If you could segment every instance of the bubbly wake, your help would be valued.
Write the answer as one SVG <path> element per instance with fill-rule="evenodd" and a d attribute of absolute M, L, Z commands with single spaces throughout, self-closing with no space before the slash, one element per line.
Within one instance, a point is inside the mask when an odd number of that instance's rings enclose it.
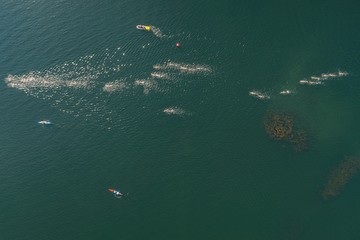
<path fill-rule="evenodd" d="M 164 34 L 161 30 L 161 29 L 155 26 L 151 26 L 151 30 L 154 35 L 159 38 L 164 39 L 169 39 L 174 37 L 175 35 Z"/>
<path fill-rule="evenodd" d="M 81 117 L 83 120 L 96 122 L 99 126 L 114 126 L 118 120 L 118 116 L 115 110 L 110 108 L 107 103 L 107 99 L 105 94 L 123 93 L 124 91 L 135 90 L 139 87 L 143 88 L 143 92 L 146 96 L 152 91 L 158 93 L 166 93 L 169 89 L 173 88 L 174 81 L 163 81 L 166 80 L 176 80 L 183 79 L 187 75 L 205 75 L 212 72 L 211 67 L 206 65 L 168 62 L 163 64 L 159 64 L 152 66 L 156 71 L 150 72 L 148 77 L 137 79 L 131 75 L 125 76 L 119 72 L 126 68 L 130 68 L 133 64 L 126 64 L 121 61 L 125 54 L 120 48 L 113 50 L 106 49 L 102 54 L 94 55 L 96 54 L 89 55 L 40 71 L 32 71 L 24 74 L 14 75 L 10 74 L 4 79 L 8 87 L 17 89 L 29 95 L 46 101 L 60 111 L 70 114 L 75 117 Z M 164 113 L 171 115 L 187 115 L 185 111 L 177 107 L 163 109 Z"/>
<path fill-rule="evenodd" d="M 121 91 L 127 88 L 127 84 L 123 81 L 121 80 L 117 80 L 115 81 L 106 83 L 103 88 L 103 91 L 108 92 L 112 92 Z"/>
<path fill-rule="evenodd" d="M 98 80 L 106 78 L 112 78 L 128 65 L 118 61 L 123 55 L 119 48 L 112 51 L 106 49 L 102 54 L 94 55 L 89 55 L 40 71 L 32 71 L 28 73 L 16 75 L 9 74 L 4 80 L 8 87 L 15 88 L 24 92 L 28 95 L 44 100 L 60 111 L 70 114 L 74 117 L 80 117 L 86 121 L 94 121 L 100 125 L 109 125 L 113 120 L 114 111 L 107 107 L 105 100 L 102 96 L 102 92 L 113 92 L 122 90 L 126 88 L 126 83 L 121 80 L 116 80 L 104 84 Z"/>
<path fill-rule="evenodd" d="M 168 107 L 163 110 L 164 113 L 168 115 L 175 115 L 182 116 L 189 115 L 189 113 L 187 113 L 184 109 L 177 107 Z"/>
<path fill-rule="evenodd" d="M 270 95 L 264 92 L 262 92 L 258 90 L 252 90 L 254 91 L 250 91 L 249 94 L 249 95 L 259 99 L 264 100 L 270 99 Z"/>
<path fill-rule="evenodd" d="M 90 88 L 93 79 L 91 76 L 81 77 L 76 77 L 72 79 L 66 76 L 62 75 L 57 75 L 53 73 L 49 72 L 42 72 L 36 71 L 38 72 L 31 72 L 27 74 L 21 75 L 8 75 L 5 80 L 6 84 L 10 87 L 19 89 L 29 94 L 33 94 L 33 91 L 41 89 L 44 90 L 59 89 L 65 87 L 74 88 Z"/>
<path fill-rule="evenodd" d="M 310 78 L 299 80 L 299 84 L 304 85 L 314 86 L 315 85 L 325 85 L 326 81 L 331 80 L 340 79 L 349 75 L 349 73 L 345 71 L 340 71 L 339 69 L 339 71 L 331 73 L 323 73 L 319 75 L 316 75 L 310 76 Z M 249 95 L 258 99 L 262 100 L 266 100 L 271 98 L 269 94 L 265 92 L 257 90 L 253 90 L 249 92 Z M 281 95 L 292 95 L 296 94 L 297 91 L 288 89 L 285 89 L 278 92 Z"/>
<path fill-rule="evenodd" d="M 143 89 L 144 94 L 148 95 L 150 91 L 159 91 L 159 87 L 157 82 L 155 80 L 151 79 L 141 79 L 139 80 L 135 80 L 134 84 L 136 85 L 134 86 L 139 86 L 143 87 L 144 91 Z"/>
<path fill-rule="evenodd" d="M 154 69 L 159 70 L 177 71 L 184 74 L 204 74 L 211 73 L 212 71 L 211 67 L 207 65 L 193 64 L 178 63 L 172 62 L 166 62 L 168 63 L 161 64 L 157 64 L 153 66 Z"/>
<path fill-rule="evenodd" d="M 162 32 L 158 27 L 152 26 L 151 25 L 151 30 L 156 37 L 161 38 L 167 38 L 170 37 L 166 35 L 162 33 Z"/>
<path fill-rule="evenodd" d="M 171 79 L 170 75 L 168 73 L 162 72 L 152 72 L 151 75 L 152 78 L 165 79 Z"/>
<path fill-rule="evenodd" d="M 295 94 L 295 91 L 286 89 L 281 91 L 280 90 L 279 94 L 284 95 L 288 95 Z"/>
<path fill-rule="evenodd" d="M 324 85 L 325 83 L 325 81 L 333 79 L 339 79 L 348 75 L 348 73 L 343 71 L 337 71 L 339 72 L 329 73 L 323 73 L 319 75 L 316 75 L 312 76 L 308 79 L 303 79 L 299 81 L 300 84 L 311 85 Z"/>

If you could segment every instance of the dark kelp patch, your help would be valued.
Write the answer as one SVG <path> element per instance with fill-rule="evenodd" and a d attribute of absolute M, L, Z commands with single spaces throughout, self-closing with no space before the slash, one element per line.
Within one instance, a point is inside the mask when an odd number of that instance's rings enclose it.
<path fill-rule="evenodd" d="M 305 130 L 298 128 L 295 124 L 294 117 L 288 113 L 276 112 L 268 112 L 265 117 L 264 124 L 265 129 L 269 137 L 275 140 L 284 141 L 289 143 L 293 145 L 296 151 L 302 151 L 308 147 L 307 141 L 308 143 L 308 138 Z"/>
<path fill-rule="evenodd" d="M 346 157 L 344 161 L 339 164 L 330 174 L 328 178 L 328 180 L 323 191 L 322 192 L 322 197 L 327 200 L 336 196 L 340 193 L 341 190 L 351 178 L 352 177 L 360 170 L 360 158 L 358 157 Z"/>

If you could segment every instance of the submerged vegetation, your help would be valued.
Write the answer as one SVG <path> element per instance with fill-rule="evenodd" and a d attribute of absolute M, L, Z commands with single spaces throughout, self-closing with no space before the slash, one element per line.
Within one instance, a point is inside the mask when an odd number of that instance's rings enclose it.
<path fill-rule="evenodd" d="M 338 165 L 329 176 L 327 183 L 325 186 L 324 190 L 322 191 L 322 195 L 324 199 L 329 199 L 338 195 L 341 190 L 346 184 L 350 179 L 353 176 L 360 170 L 360 158 L 358 157 L 346 157 L 344 161 Z"/>
<path fill-rule="evenodd" d="M 301 151 L 307 148 L 307 137 L 306 133 L 303 129 L 299 129 L 295 127 L 294 120 L 293 116 L 289 114 L 278 112 L 270 112 L 265 116 L 264 125 L 265 129 L 268 135 L 272 138 L 276 140 L 281 140 L 290 143 L 294 146 L 296 151 Z"/>
<path fill-rule="evenodd" d="M 271 111 L 266 114 L 264 121 L 264 125 L 267 135 L 271 138 L 278 141 L 282 141 L 293 145 L 296 151 L 302 151 L 308 147 L 308 138 L 307 134 L 304 129 L 298 127 L 298 123 L 294 120 L 294 116 L 288 113 L 282 112 L 277 112 Z M 321 194 L 325 200 L 332 198 L 338 195 L 343 188 L 351 178 L 360 171 L 360 157 L 346 157 L 329 175 L 328 179 Z"/>

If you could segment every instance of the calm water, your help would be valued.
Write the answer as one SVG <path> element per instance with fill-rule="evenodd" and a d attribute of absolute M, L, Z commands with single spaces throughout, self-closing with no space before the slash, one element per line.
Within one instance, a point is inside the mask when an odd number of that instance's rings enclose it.
<path fill-rule="evenodd" d="M 359 5 L 357 1 L 300 2 L 266 1 L 162 1 L 89 1 L 1 0 L 0 7 L 0 233 L 2 239 L 257 239 L 360 239 L 358 224 L 360 220 L 360 176 L 353 177 L 337 197 L 325 202 L 320 195 L 329 174 L 345 156 L 360 156 L 359 114 L 360 82 Z M 298 153 L 288 144 L 269 139 L 264 129 L 264 117 L 268 111 L 291 112 L 309 134 L 309 149 Z M 115 199 L 107 188 L 119 188 L 128 195 L 122 199 Z M 136 24 L 153 25 L 153 31 L 147 32 L 136 30 Z M 36 122 L 49 118 L 55 125 L 43 128 Z M 183 44 L 176 50 L 176 42 Z M 279 94 L 288 89 L 290 94 Z"/>

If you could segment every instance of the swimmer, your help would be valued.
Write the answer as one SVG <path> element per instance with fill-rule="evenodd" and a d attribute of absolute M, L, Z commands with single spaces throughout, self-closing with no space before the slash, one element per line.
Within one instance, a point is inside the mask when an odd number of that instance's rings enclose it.
<path fill-rule="evenodd" d="M 51 125 L 52 123 L 48 120 L 44 120 L 37 122 L 43 126 L 46 125 Z"/>

